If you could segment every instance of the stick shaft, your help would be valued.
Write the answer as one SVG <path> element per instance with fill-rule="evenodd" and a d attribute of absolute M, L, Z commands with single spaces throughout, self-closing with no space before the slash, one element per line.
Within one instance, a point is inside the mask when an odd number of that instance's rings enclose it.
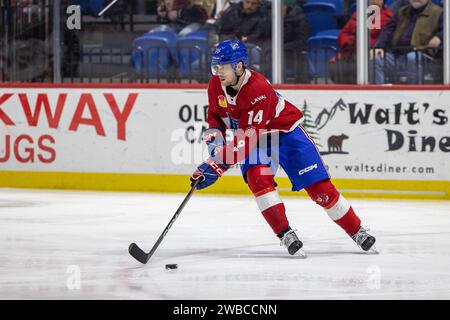
<path fill-rule="evenodd" d="M 197 186 L 197 184 L 201 181 L 197 180 L 196 180 L 194 184 L 192 185 L 191 189 L 184 199 L 180 206 L 179 207 L 166 227 L 162 233 L 149 253 L 148 252 L 147 260 L 147 262 L 156 250 L 164 238 L 171 227 L 182 211 L 194 192 Z"/>

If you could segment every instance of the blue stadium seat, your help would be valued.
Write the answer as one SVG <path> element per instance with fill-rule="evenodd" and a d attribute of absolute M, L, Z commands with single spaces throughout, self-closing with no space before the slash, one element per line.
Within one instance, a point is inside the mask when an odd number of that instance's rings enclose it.
<path fill-rule="evenodd" d="M 81 8 L 81 10 L 83 14 L 97 16 L 100 11 L 105 8 L 107 4 L 105 0 L 79 0 L 79 4 Z"/>
<path fill-rule="evenodd" d="M 207 77 L 209 74 L 209 64 L 208 60 L 209 58 L 208 35 L 207 31 L 196 31 L 179 38 L 176 42 L 179 66 L 178 66 L 181 77 L 199 77 L 203 76 Z"/>
<path fill-rule="evenodd" d="M 136 38 L 133 42 L 132 63 L 138 75 L 146 77 L 158 77 L 165 76 L 170 68 L 176 61 L 176 42 L 177 36 L 174 32 L 166 31 L 160 31 L 156 32 L 149 32 L 140 37 Z"/>
<path fill-rule="evenodd" d="M 327 3 L 332 4 L 335 6 L 336 12 L 336 16 L 343 16 L 344 12 L 344 0 L 306 0 L 305 3 L 305 4 L 316 3 Z"/>
<path fill-rule="evenodd" d="M 96 16 L 105 8 L 107 4 L 105 0 L 90 0 L 90 5 L 91 13 L 95 16 Z"/>
<path fill-rule="evenodd" d="M 331 30 L 326 30 L 320 31 L 315 35 L 317 36 L 334 36 L 338 37 L 341 31 L 341 29 L 329 29 Z"/>
<path fill-rule="evenodd" d="M 79 0 L 79 2 L 78 2 L 80 6 L 82 14 L 90 14 L 89 0 Z"/>
<path fill-rule="evenodd" d="M 313 36 L 308 39 L 308 62 L 310 67 L 310 71 L 311 75 L 319 78 L 328 76 L 327 68 L 329 60 L 335 56 L 338 50 L 337 36 L 333 35 L 324 35 L 322 36 Z"/>
<path fill-rule="evenodd" d="M 304 5 L 304 11 L 310 25 L 310 36 L 316 35 L 319 31 L 332 29 L 336 29 L 337 25 L 336 13 L 336 9 L 334 5 L 329 3 L 321 2 L 317 2 L 313 3 L 308 3 Z"/>

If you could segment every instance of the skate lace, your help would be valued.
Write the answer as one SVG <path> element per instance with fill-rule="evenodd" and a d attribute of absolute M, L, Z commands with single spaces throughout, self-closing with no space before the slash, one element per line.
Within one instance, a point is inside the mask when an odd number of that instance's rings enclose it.
<path fill-rule="evenodd" d="M 361 227 L 361 229 L 352 237 L 359 247 L 370 235 L 366 232 L 370 231 L 370 227 L 366 226 L 367 227 Z"/>
<path fill-rule="evenodd" d="M 290 230 L 284 234 L 282 240 L 281 238 L 280 246 L 284 246 L 288 247 L 293 240 L 295 240 L 296 239 L 292 237 L 291 234 L 294 234 L 295 237 L 295 231 L 297 231 L 297 229 L 292 229 Z"/>

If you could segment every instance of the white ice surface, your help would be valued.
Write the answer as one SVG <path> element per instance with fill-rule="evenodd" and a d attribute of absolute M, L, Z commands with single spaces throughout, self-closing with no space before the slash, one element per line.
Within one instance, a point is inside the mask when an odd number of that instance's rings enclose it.
<path fill-rule="evenodd" d="M 369 225 L 377 239 L 378 256 L 363 253 L 343 231 L 329 219 L 325 212 L 308 198 L 284 197 L 291 225 L 298 229 L 308 259 L 296 259 L 288 256 L 258 211 L 256 203 L 251 197 L 217 197 L 195 194 L 147 265 L 141 265 L 126 252 L 130 243 L 135 242 L 147 251 L 151 248 L 185 195 L 86 192 L 0 189 L 0 299 L 41 299 L 450 299 L 450 202 L 350 200 L 365 225 Z M 178 263 L 178 270 L 170 272 L 163 267 L 168 263 Z M 76 282 L 78 269 L 80 282 Z"/>

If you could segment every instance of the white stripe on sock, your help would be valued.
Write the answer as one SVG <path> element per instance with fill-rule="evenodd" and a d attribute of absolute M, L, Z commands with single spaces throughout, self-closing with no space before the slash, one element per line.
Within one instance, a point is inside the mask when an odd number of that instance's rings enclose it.
<path fill-rule="evenodd" d="M 340 219 L 347 213 L 350 208 L 350 204 L 340 193 L 338 201 L 330 208 L 326 209 L 325 210 L 333 221 L 336 221 Z"/>
<path fill-rule="evenodd" d="M 261 212 L 264 211 L 269 208 L 282 202 L 281 198 L 280 198 L 277 190 L 274 190 L 262 195 L 255 198 Z"/>

